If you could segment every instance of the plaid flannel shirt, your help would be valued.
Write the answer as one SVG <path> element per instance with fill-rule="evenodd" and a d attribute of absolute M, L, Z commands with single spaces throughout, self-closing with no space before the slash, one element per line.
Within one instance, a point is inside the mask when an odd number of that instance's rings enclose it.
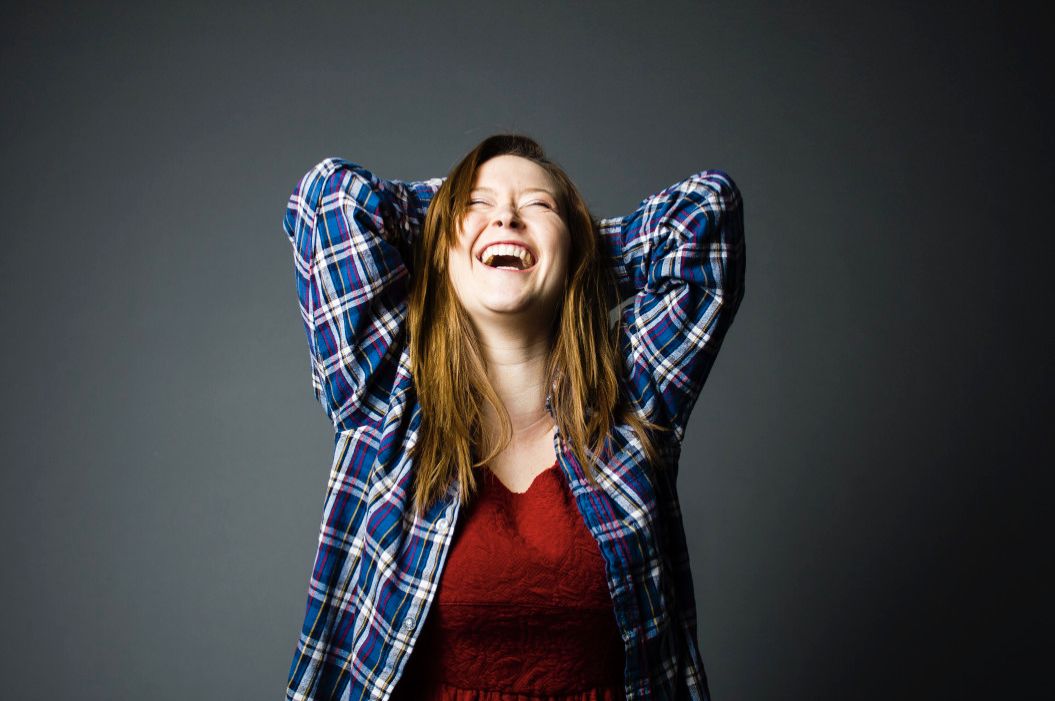
<path fill-rule="evenodd" d="M 435 596 L 459 514 L 458 482 L 419 519 L 412 510 L 412 461 L 407 457 L 420 425 L 420 410 L 411 376 L 406 328 L 409 255 L 430 201 L 444 180 L 404 181 L 381 179 L 358 164 L 332 157 L 319 163 L 298 182 L 289 200 L 282 225 L 292 245 L 297 295 L 308 342 L 313 392 L 335 427 L 334 457 L 327 487 L 317 553 L 310 576 L 305 616 L 289 672 L 286 699 L 296 701 L 331 699 L 388 699 L 401 676 Z M 624 425 L 614 430 L 612 458 L 599 464 L 599 487 L 593 487 L 561 435 L 554 437 L 558 460 L 577 506 L 603 557 L 615 615 L 625 646 L 626 699 L 710 699 L 698 645 L 696 613 L 690 567 L 676 485 L 678 454 L 688 418 L 743 296 L 745 263 L 741 198 L 733 181 L 724 172 L 706 169 L 645 198 L 629 216 L 599 220 L 601 235 L 621 291 L 621 348 L 625 370 L 623 389 L 640 414 L 673 430 L 660 446 L 672 469 L 652 470 L 634 433 Z"/>

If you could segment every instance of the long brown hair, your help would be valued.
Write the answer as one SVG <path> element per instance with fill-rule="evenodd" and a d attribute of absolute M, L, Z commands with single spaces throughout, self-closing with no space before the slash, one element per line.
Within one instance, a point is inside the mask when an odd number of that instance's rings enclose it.
<path fill-rule="evenodd" d="M 649 432 L 661 428 L 633 411 L 619 394 L 619 380 L 622 365 L 618 350 L 618 325 L 608 326 L 608 310 L 618 302 L 615 283 L 601 245 L 598 226 L 580 193 L 560 166 L 548 159 L 537 141 L 520 134 L 496 134 L 482 141 L 454 167 L 429 205 L 420 241 L 415 245 L 408 314 L 411 371 L 422 411 L 418 439 L 411 451 L 416 470 L 415 504 L 419 514 L 444 493 L 456 477 L 462 482 L 462 501 L 466 504 L 477 488 L 474 468 L 485 465 L 504 449 L 513 436 L 508 413 L 489 380 L 474 329 L 453 288 L 447 271 L 449 248 L 454 244 L 480 165 L 499 154 L 524 157 L 546 169 L 556 183 L 558 206 L 570 234 L 569 264 L 563 299 L 555 316 L 547 364 L 547 387 L 552 389 L 552 407 L 559 430 L 593 485 L 597 485 L 593 461 L 587 459 L 587 449 L 598 458 L 608 455 L 610 432 L 619 421 L 634 429 L 650 461 L 658 467 L 663 464 Z M 500 436 L 490 439 L 483 430 L 483 402 L 490 404 L 501 422 Z"/>

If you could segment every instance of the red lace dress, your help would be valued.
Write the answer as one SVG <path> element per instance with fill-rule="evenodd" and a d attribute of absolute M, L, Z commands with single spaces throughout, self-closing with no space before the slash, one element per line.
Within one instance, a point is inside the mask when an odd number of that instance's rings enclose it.
<path fill-rule="evenodd" d="M 624 650 L 606 581 L 603 558 L 575 503 L 563 473 L 556 463 L 538 475 L 525 493 L 511 492 L 489 469 L 482 470 L 482 486 L 473 502 L 462 509 L 435 600 L 393 695 L 391 701 L 623 701 Z"/>

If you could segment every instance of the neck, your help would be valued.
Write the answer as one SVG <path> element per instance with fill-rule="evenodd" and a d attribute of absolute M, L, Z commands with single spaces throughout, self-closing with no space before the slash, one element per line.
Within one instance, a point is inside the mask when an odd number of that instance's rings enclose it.
<path fill-rule="evenodd" d="M 549 391 L 546 368 L 550 339 L 544 333 L 526 334 L 522 329 L 517 332 L 501 327 L 492 327 L 485 329 L 477 329 L 481 352 L 486 365 L 488 378 L 503 404 L 511 420 L 514 436 L 526 435 L 536 431 L 547 430 L 552 426 L 552 420 L 545 408 L 545 401 Z M 498 423 L 496 414 L 490 406 L 485 406 L 485 421 L 494 428 Z"/>

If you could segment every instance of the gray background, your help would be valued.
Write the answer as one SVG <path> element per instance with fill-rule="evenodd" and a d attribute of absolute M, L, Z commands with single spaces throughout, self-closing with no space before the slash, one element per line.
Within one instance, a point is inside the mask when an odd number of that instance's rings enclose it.
<path fill-rule="evenodd" d="M 304 604 L 330 462 L 332 430 L 311 394 L 307 348 L 296 304 L 290 248 L 279 222 L 296 179 L 323 156 L 344 155 L 391 179 L 442 176 L 472 145 L 493 132 L 516 129 L 534 136 L 566 167 L 600 217 L 629 213 L 641 198 L 705 167 L 726 169 L 746 198 L 747 295 L 691 421 L 679 481 L 693 560 L 702 650 L 715 699 L 1016 698 L 1039 673 L 1041 625 L 1050 620 L 1038 573 L 1052 546 L 1038 534 L 1053 446 L 1041 429 L 1052 419 L 1050 243 L 1053 194 L 1049 36 L 1033 10 L 964 2 L 947 15 L 918 3 L 763 3 L 740 0 L 702 3 L 436 3 L 437 7 L 356 3 L 100 4 L 6 3 L 0 23 L 0 132 L 3 160 L 3 472 L 2 665 L 5 699 L 281 699 Z"/>

